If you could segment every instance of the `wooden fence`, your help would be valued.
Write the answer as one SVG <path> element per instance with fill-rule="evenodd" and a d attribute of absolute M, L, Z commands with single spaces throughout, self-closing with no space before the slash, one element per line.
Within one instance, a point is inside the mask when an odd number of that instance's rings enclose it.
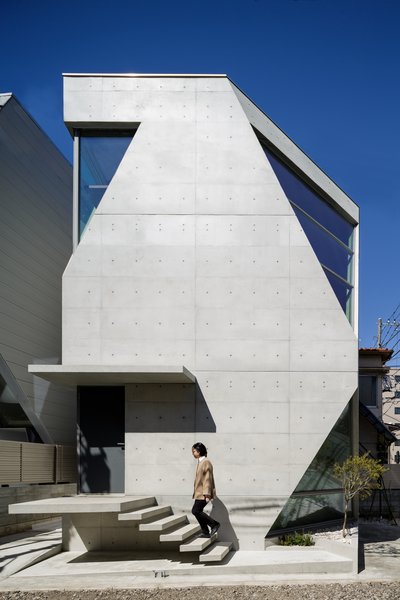
<path fill-rule="evenodd" d="M 9 484 L 24 483 L 28 484 L 63 483 L 72 483 L 77 481 L 77 470 L 76 449 L 71 446 L 54 445 L 0 440 L 0 484 Z"/>

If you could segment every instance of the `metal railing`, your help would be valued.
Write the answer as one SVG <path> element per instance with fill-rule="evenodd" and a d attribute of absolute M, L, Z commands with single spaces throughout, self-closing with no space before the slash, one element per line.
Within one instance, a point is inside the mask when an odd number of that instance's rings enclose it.
<path fill-rule="evenodd" d="M 71 446 L 52 445 L 44 444 L 0 440 L 0 484 L 7 484 L 24 483 L 28 484 L 39 483 L 71 483 L 77 481 L 77 466 L 76 449 Z"/>

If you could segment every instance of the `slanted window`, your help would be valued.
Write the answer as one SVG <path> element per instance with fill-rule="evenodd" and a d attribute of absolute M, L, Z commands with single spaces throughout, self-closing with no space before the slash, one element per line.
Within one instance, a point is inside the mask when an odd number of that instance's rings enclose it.
<path fill-rule="evenodd" d="M 313 189 L 301 179 L 285 164 L 279 159 L 261 142 L 264 151 L 310 243 L 349 321 L 352 319 L 353 263 L 353 236 L 354 226 L 349 222 Z"/>
<path fill-rule="evenodd" d="M 8 384 L 0 373 L 0 439 L 5 440 L 39 442 L 41 441 L 40 437 L 20 404 L 18 398 L 12 388 Z"/>
<path fill-rule="evenodd" d="M 267 537 L 273 537 L 279 535 L 284 531 L 293 528 L 335 520 L 343 517 L 343 495 L 340 482 L 334 474 L 334 464 L 343 462 L 351 453 L 351 434 L 352 426 L 350 402 L 342 413 L 338 420 L 285 505 L 272 526 Z"/>
<path fill-rule="evenodd" d="M 131 142 L 136 130 L 129 129 L 107 130 L 89 130 L 79 130 L 79 239 L 80 239 L 93 213 L 98 206 L 104 194 L 123 158 L 127 149 Z"/>

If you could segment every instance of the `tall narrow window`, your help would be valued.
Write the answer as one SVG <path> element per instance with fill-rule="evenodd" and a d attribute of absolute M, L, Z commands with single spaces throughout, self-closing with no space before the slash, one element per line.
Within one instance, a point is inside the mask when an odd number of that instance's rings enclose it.
<path fill-rule="evenodd" d="M 350 322 L 352 318 L 353 265 L 353 225 L 348 221 L 331 206 L 314 190 L 303 181 L 268 149 L 262 144 L 265 153 L 311 245 L 325 273 L 330 284 Z"/>
<path fill-rule="evenodd" d="M 84 130 L 80 131 L 79 150 L 79 239 L 80 239 L 93 213 L 99 204 L 118 167 L 122 160 L 136 130 L 124 130 Z"/>

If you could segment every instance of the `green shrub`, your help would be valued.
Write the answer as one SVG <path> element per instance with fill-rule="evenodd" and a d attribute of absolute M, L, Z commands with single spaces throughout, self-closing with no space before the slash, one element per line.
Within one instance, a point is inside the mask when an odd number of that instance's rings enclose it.
<path fill-rule="evenodd" d="M 314 545 L 314 542 L 311 535 L 312 534 L 295 532 L 293 533 L 285 534 L 279 538 L 279 545 L 286 546 L 310 546 Z"/>

